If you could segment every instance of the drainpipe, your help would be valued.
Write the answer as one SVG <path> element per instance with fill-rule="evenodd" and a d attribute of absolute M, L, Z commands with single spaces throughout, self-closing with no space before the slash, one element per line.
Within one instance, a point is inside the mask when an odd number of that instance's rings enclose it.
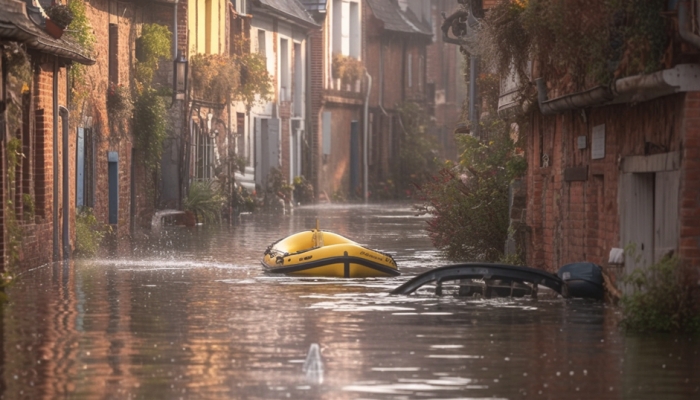
<path fill-rule="evenodd" d="M 384 39 L 382 36 L 380 43 L 380 48 L 379 71 L 379 93 L 378 91 L 379 99 L 379 107 L 384 115 L 389 116 L 383 106 L 384 98 Z"/>
<path fill-rule="evenodd" d="M 69 210 L 70 195 L 69 188 L 69 136 L 69 112 L 67 108 L 63 106 L 59 106 L 59 111 L 61 119 L 62 129 L 62 143 L 63 153 L 62 162 L 63 166 L 62 171 L 62 180 L 63 202 L 62 206 L 63 220 L 62 230 L 63 256 L 64 261 L 70 258 L 71 252 L 70 241 L 69 237 L 70 233 L 69 228 Z"/>
<path fill-rule="evenodd" d="M 173 30 L 173 59 L 176 59 L 178 56 L 178 6 L 179 0 L 175 0 L 173 5 L 174 9 Z"/>
<path fill-rule="evenodd" d="M 58 99 L 58 72 L 59 74 L 58 58 L 54 62 L 52 85 L 53 96 L 52 100 L 53 128 L 52 154 L 53 158 L 53 206 L 52 210 L 53 232 L 53 261 L 58 261 L 60 252 L 59 239 L 59 217 L 58 213 L 59 197 L 58 188 L 56 184 L 56 179 L 59 175 L 58 158 L 58 116 L 59 112 Z"/>
<path fill-rule="evenodd" d="M 691 23 L 692 21 L 688 14 L 693 14 L 692 11 L 693 4 L 689 4 L 692 0 L 680 1 L 677 7 L 678 7 L 678 13 L 679 33 L 682 38 L 687 42 L 700 49 L 700 37 L 693 32 Z M 696 12 L 700 10 L 700 0 L 695 0 L 694 4 Z"/>
<path fill-rule="evenodd" d="M 364 194 L 364 202 L 367 203 L 368 201 L 368 139 L 368 108 L 369 98 L 372 86 L 372 77 L 365 68 L 365 74 L 368 80 L 368 86 L 367 88 L 364 106 L 364 121 L 363 160 L 363 166 L 364 178 L 363 182 Z"/>
<path fill-rule="evenodd" d="M 478 74 L 478 57 L 473 54 L 469 54 L 470 69 L 469 84 L 469 111 L 468 109 L 469 116 L 469 120 L 471 127 L 471 134 L 478 137 L 479 132 L 478 125 L 478 121 L 476 109 L 476 96 L 477 85 L 476 78 Z"/>
<path fill-rule="evenodd" d="M 700 74 L 700 67 L 696 64 L 678 64 L 673 68 L 655 72 L 650 74 L 643 74 L 617 79 L 608 86 L 598 86 L 585 91 L 571 94 L 548 100 L 546 85 L 543 79 L 539 78 L 535 80 L 537 86 L 539 107 L 542 114 L 549 115 L 569 110 L 580 109 L 608 104 L 614 104 L 645 101 L 675 93 L 700 90 L 700 82 L 697 78 Z"/>
<path fill-rule="evenodd" d="M 586 108 L 595 105 L 600 105 L 612 101 L 615 97 L 608 86 L 598 86 L 585 91 L 560 97 L 555 99 L 549 100 L 547 94 L 547 89 L 545 81 L 541 78 L 537 78 L 535 81 L 538 93 L 538 99 L 540 110 L 543 115 L 551 115 L 565 110 Z"/>

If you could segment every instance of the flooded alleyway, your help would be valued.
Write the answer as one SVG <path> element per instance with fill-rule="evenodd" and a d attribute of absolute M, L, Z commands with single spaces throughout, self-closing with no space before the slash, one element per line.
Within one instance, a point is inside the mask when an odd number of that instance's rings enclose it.
<path fill-rule="evenodd" d="M 388 296 L 388 292 L 413 275 L 446 263 L 432 246 L 424 230 L 425 219 L 416 217 L 408 204 L 376 205 L 298 207 L 291 216 L 243 215 L 237 225 L 196 229 L 166 228 L 149 239 L 137 242 L 132 255 L 48 265 L 25 273 L 7 292 L 10 300 L 3 314 L 2 379 L 5 399 L 373 399 L 439 398 L 444 399 L 500 398 L 625 399 L 688 399 L 700 397 L 700 341 L 683 336 L 623 336 L 616 324 L 618 310 L 599 303 L 584 301 L 513 299 L 478 299 L 428 295 Z M 266 247 L 277 239 L 314 226 L 318 218 L 322 229 L 339 233 L 365 245 L 393 254 L 403 275 L 395 278 L 358 279 L 304 279 L 266 275 L 259 262 Z"/>

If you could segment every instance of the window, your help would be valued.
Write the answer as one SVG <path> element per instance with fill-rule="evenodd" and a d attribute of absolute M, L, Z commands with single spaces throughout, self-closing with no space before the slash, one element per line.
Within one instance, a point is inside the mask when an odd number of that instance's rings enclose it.
<path fill-rule="evenodd" d="M 213 159 L 214 161 L 213 140 L 207 134 L 203 132 L 195 125 L 196 154 L 195 163 L 195 180 L 208 180 L 213 178 Z"/>
<path fill-rule="evenodd" d="M 258 32 L 258 53 L 264 56 L 266 56 L 266 35 L 264 30 L 259 29 Z"/>
<path fill-rule="evenodd" d="M 212 28 L 213 30 L 212 21 L 212 0 L 205 0 L 205 15 L 204 13 L 205 21 L 205 50 L 207 54 L 212 54 L 212 33 L 213 35 Z"/>
<path fill-rule="evenodd" d="M 296 116 L 302 116 L 303 94 L 303 80 L 304 74 L 302 60 L 302 46 L 298 43 L 294 43 L 294 63 L 293 68 L 294 78 L 292 83 L 293 89 L 292 88 L 293 102 L 293 114 Z"/>
<path fill-rule="evenodd" d="M 242 14 L 246 14 L 247 12 L 247 0 L 232 0 L 233 6 L 237 13 Z"/>
<path fill-rule="evenodd" d="M 418 69 L 418 88 L 420 92 L 421 90 L 422 92 L 424 72 L 423 74 L 424 66 L 424 60 L 423 56 L 419 56 L 418 61 L 419 62 Z"/>
<path fill-rule="evenodd" d="M 236 154 L 243 157 L 249 157 L 248 153 L 246 153 L 245 138 L 245 113 L 236 113 L 237 134 L 236 137 L 237 145 L 236 150 L 237 148 Z"/>
<path fill-rule="evenodd" d="M 333 4 L 332 35 L 332 45 L 333 53 L 338 53 L 360 59 L 361 47 L 361 39 L 360 35 L 361 29 L 359 4 L 355 1 L 339 0 L 334 0 Z"/>
<path fill-rule="evenodd" d="M 412 54 L 408 53 L 407 56 L 407 85 L 408 87 L 412 87 Z"/>
<path fill-rule="evenodd" d="M 118 24 L 109 24 L 108 41 L 108 77 L 110 82 L 115 84 L 119 83 L 118 55 Z"/>
<path fill-rule="evenodd" d="M 119 176 L 118 153 L 110 151 L 108 154 L 108 199 L 109 213 L 108 211 L 109 224 L 114 225 L 118 223 L 119 193 Z"/>
<path fill-rule="evenodd" d="M 289 62 L 288 39 L 280 39 L 280 50 L 279 54 L 280 58 L 280 70 L 280 101 L 285 101 L 289 100 L 289 90 L 290 88 L 289 83 L 290 77 Z"/>
<path fill-rule="evenodd" d="M 331 151 L 331 119 L 332 115 L 330 111 L 324 111 L 322 119 L 322 150 L 324 156 L 330 155 Z"/>
<path fill-rule="evenodd" d="M 349 25 L 348 29 L 349 43 L 349 51 L 348 55 L 358 59 L 360 58 L 360 47 L 361 41 L 360 32 L 359 9 L 358 3 L 354 2 L 349 4 Z"/>

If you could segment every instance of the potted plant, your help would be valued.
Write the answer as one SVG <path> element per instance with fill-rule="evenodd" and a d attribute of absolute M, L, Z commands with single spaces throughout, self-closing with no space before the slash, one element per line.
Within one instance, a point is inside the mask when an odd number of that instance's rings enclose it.
<path fill-rule="evenodd" d="M 46 29 L 54 38 L 60 38 L 63 32 L 73 20 L 73 14 L 66 4 L 56 4 L 49 7 L 45 10 L 48 17 L 46 21 Z"/>

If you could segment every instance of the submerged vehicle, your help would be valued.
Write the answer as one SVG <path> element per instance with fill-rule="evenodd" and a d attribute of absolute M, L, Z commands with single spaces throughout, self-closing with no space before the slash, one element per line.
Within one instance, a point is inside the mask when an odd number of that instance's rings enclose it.
<path fill-rule="evenodd" d="M 476 263 L 472 262 L 444 266 L 427 271 L 412 278 L 390 292 L 395 295 L 402 294 L 407 295 L 415 292 L 425 286 L 437 295 L 443 295 L 448 288 L 453 289 L 455 294 L 459 296 L 506 297 L 538 296 L 539 287 L 545 287 L 556 293 L 568 298 L 585 298 L 602 300 L 605 293 L 604 281 L 601 266 L 588 262 L 581 262 L 568 264 L 560 268 L 557 274 L 538 269 L 522 266 L 488 263 Z"/>
<path fill-rule="evenodd" d="M 557 275 L 566 283 L 569 296 L 580 298 L 584 298 L 603 299 L 605 293 L 604 284 L 604 280 L 601 267 L 591 262 L 578 262 L 565 265 L 558 270 Z"/>
<path fill-rule="evenodd" d="M 559 294 L 566 294 L 566 286 L 563 280 L 556 275 L 542 270 L 526 267 L 501 264 L 471 262 L 449 265 L 433 269 L 413 277 L 389 293 L 395 295 L 402 294 L 407 295 L 415 292 L 423 286 L 432 287 L 436 295 L 442 295 L 448 286 L 456 286 L 459 290 L 455 293 L 460 296 L 467 296 L 480 295 L 486 297 L 519 297 L 525 295 L 538 297 L 538 287 L 541 285 L 550 289 Z"/>
<path fill-rule="evenodd" d="M 264 252 L 262 264 L 268 272 L 297 276 L 332 277 L 357 278 L 395 276 L 400 275 L 395 261 L 391 255 L 380 251 L 370 249 L 338 234 L 320 230 L 317 225 L 316 229 L 296 233 L 271 244 Z"/>

